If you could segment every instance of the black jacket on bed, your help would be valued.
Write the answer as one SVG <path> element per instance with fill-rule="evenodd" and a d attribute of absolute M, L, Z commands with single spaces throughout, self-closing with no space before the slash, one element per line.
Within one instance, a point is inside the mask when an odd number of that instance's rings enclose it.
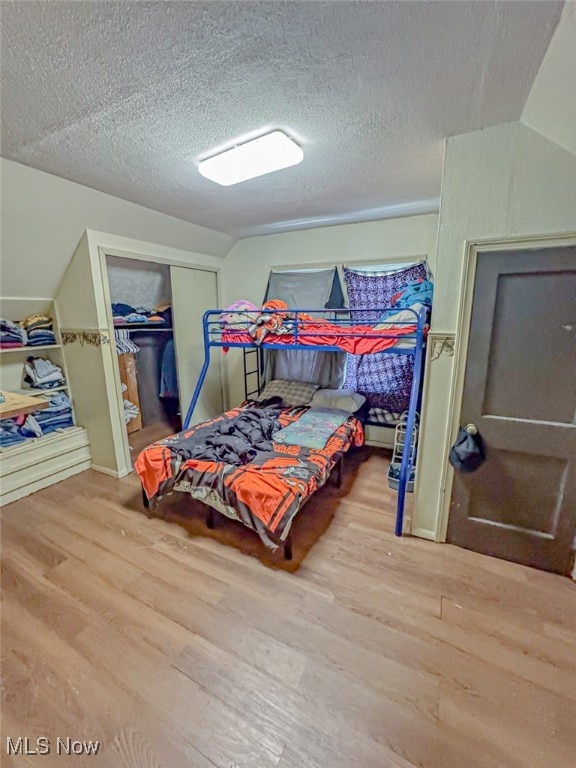
<path fill-rule="evenodd" d="M 242 465 L 251 461 L 259 451 L 265 452 L 272 449 L 271 439 L 274 433 L 281 428 L 277 418 L 282 409 L 281 403 L 273 403 L 262 407 L 255 407 L 247 409 L 233 419 L 201 428 L 189 437 L 181 437 L 176 448 L 168 446 L 184 459 L 199 459 L 211 461 L 218 461 L 234 465 Z"/>

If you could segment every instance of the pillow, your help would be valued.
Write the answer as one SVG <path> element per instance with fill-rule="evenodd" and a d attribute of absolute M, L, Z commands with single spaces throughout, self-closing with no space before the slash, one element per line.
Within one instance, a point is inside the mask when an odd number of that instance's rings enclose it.
<path fill-rule="evenodd" d="M 427 305 L 420 303 L 415 303 L 408 308 L 403 309 L 393 314 L 385 314 L 379 319 L 378 323 L 374 326 L 374 330 L 394 330 L 394 325 L 416 325 L 418 321 L 418 315 L 422 307 L 429 309 Z"/>
<path fill-rule="evenodd" d="M 309 404 L 314 394 L 319 388 L 318 384 L 293 381 L 279 380 L 273 380 L 267 384 L 258 397 L 259 402 L 273 397 L 281 397 L 284 403 L 289 406 L 303 406 Z"/>
<path fill-rule="evenodd" d="M 311 407 L 332 408 L 350 413 L 354 413 L 363 405 L 366 400 L 364 396 L 348 389 L 318 389 L 314 394 L 311 403 Z"/>

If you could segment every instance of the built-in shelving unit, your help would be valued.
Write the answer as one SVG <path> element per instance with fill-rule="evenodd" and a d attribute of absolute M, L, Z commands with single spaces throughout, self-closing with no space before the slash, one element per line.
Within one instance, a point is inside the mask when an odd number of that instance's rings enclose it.
<path fill-rule="evenodd" d="M 126 325 L 115 324 L 113 328 L 120 330 L 126 330 L 130 332 L 146 332 L 150 331 L 159 332 L 173 332 L 173 328 L 168 326 L 163 326 L 151 324 L 124 324 Z"/>
<path fill-rule="evenodd" d="M 5 504 L 90 467 L 90 450 L 86 430 L 77 425 L 74 417 L 74 426 L 57 430 L 39 438 L 31 438 L 15 445 L 0 448 L 1 502 Z M 42 395 L 64 391 L 74 404 L 68 377 L 64 351 L 61 340 L 57 303 L 50 299 L 0 298 L 2 317 L 15 321 L 21 320 L 34 314 L 42 314 L 52 318 L 56 344 L 47 345 L 25 346 L 0 350 L 0 386 L 2 390 L 28 395 Z M 62 369 L 65 383 L 49 390 L 27 387 L 23 381 L 25 360 L 30 356 L 46 358 Z"/>
<path fill-rule="evenodd" d="M 0 349 L 0 354 L 24 354 L 25 357 L 32 355 L 39 350 L 45 351 L 46 350 L 53 350 L 62 348 L 60 344 L 54 344 L 52 345 L 25 345 L 21 347 L 8 348 Z M 5 302 L 4 298 L 1 302 Z"/>
<path fill-rule="evenodd" d="M 44 395 L 50 393 L 62 391 L 67 392 L 69 389 L 68 384 L 52 388 L 49 390 L 37 388 L 23 388 L 19 389 L 15 388 L 10 389 L 10 391 L 18 394 L 34 396 L 39 395 Z"/>

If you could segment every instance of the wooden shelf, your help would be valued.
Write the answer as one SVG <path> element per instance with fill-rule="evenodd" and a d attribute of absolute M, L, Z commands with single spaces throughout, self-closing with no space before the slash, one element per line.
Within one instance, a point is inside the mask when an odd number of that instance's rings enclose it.
<path fill-rule="evenodd" d="M 0 454 L 4 459 L 8 454 L 15 455 L 32 447 L 41 446 L 54 443 L 56 440 L 73 435 L 86 433 L 84 429 L 75 425 L 67 427 L 60 428 L 40 437 L 30 437 L 22 441 L 9 446 L 4 446 L 0 447 Z"/>
<path fill-rule="evenodd" d="M 49 389 L 33 388 L 27 388 L 15 389 L 9 390 L 18 394 L 35 396 L 40 395 L 49 394 L 53 392 L 57 392 L 64 391 L 68 390 L 68 384 L 60 386 Z"/>
<path fill-rule="evenodd" d="M 0 353 L 21 353 L 26 352 L 29 356 L 37 350 L 56 349 L 61 349 L 61 345 L 57 344 L 52 345 L 47 345 L 25 346 L 10 348 L 4 348 L 0 349 Z"/>
<path fill-rule="evenodd" d="M 73 397 L 65 359 L 65 347 L 61 344 L 59 311 L 54 299 L 33 299 L 10 297 L 1 299 L 4 316 L 15 319 L 29 317 L 34 314 L 40 314 L 53 319 L 54 343 L 31 345 L 0 349 L 0 361 L 3 389 L 22 400 L 36 401 L 34 411 L 49 408 L 49 398 L 56 396 L 56 392 L 65 392 L 73 405 Z M 0 500 L 4 505 L 88 468 L 91 462 L 87 431 L 80 426 L 69 426 L 47 433 L 38 438 L 30 437 L 21 442 L 0 447 L 0 466 L 2 481 L 0 492 Z M 28 357 L 48 358 L 61 369 L 63 383 L 51 389 L 43 389 L 37 386 L 25 387 L 22 377 L 25 362 Z M 75 416 L 72 404 L 72 420 L 75 425 Z"/>

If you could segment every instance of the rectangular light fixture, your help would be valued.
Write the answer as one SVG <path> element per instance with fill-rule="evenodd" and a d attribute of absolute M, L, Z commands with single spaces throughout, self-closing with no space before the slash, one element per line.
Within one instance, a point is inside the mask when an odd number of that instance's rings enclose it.
<path fill-rule="evenodd" d="M 278 129 L 269 133 L 198 162 L 198 169 L 201 175 L 223 186 L 228 186 L 295 165 L 301 162 L 303 158 L 303 150 L 283 132 Z"/>

